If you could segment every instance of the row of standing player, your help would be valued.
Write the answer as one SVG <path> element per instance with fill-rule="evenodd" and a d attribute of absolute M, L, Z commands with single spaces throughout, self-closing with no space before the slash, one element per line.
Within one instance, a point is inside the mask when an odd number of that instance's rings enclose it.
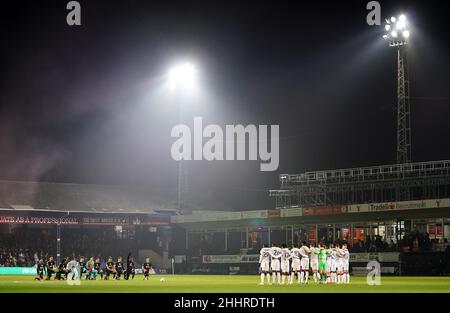
<path fill-rule="evenodd" d="M 57 267 L 52 255 L 45 263 L 43 259 L 40 259 L 36 267 L 37 275 L 34 280 L 51 280 L 53 274 L 55 274 L 54 280 L 66 280 L 70 272 L 71 274 L 76 268 L 80 279 L 81 279 L 84 273 L 86 280 L 96 280 L 98 274 L 103 279 L 108 280 L 111 275 L 116 280 L 120 280 L 123 273 L 125 281 L 130 278 L 134 279 L 135 273 L 135 263 L 133 258 L 130 253 L 127 258 L 127 265 L 125 268 L 122 257 L 117 257 L 117 262 L 113 262 L 113 257 L 108 257 L 105 268 L 101 268 L 101 263 L 99 258 L 90 257 L 86 262 L 84 257 L 80 257 L 79 261 L 74 257 L 69 260 L 69 258 L 63 258 Z M 148 280 L 149 276 L 153 269 L 148 256 L 142 266 L 142 272 L 144 276 L 144 280 Z"/>
<path fill-rule="evenodd" d="M 261 249 L 259 262 L 260 266 L 260 274 L 261 280 L 260 285 L 264 285 L 264 281 L 266 276 L 268 284 L 285 284 L 287 277 L 287 283 L 292 285 L 296 274 L 298 279 L 298 284 L 308 284 L 309 274 L 311 269 L 315 283 L 332 283 L 341 284 L 350 282 L 349 267 L 349 260 L 350 256 L 346 243 L 341 246 L 332 244 L 327 248 L 325 244 L 320 244 L 316 247 L 313 243 L 308 247 L 304 241 L 299 247 L 293 247 L 289 250 L 284 243 L 279 247 L 274 243 L 270 249 L 267 244 Z M 270 276 L 270 272 L 272 272 L 272 281 Z"/>

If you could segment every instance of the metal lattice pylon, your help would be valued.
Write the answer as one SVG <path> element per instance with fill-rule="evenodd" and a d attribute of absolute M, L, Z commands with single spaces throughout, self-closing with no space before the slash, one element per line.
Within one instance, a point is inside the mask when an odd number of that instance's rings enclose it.
<path fill-rule="evenodd" d="M 398 46 L 398 62 L 397 85 L 397 164 L 411 163 L 411 136 L 410 113 L 409 88 L 409 83 L 406 45 Z"/>

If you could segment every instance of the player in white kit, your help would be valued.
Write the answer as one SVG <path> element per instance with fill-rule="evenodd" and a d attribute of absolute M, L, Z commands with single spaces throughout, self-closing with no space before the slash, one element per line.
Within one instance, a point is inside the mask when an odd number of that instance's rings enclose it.
<path fill-rule="evenodd" d="M 310 249 L 306 246 L 306 242 L 302 242 L 302 244 L 300 248 L 301 260 L 301 268 L 300 283 L 303 284 L 303 283 L 308 284 L 309 272 L 309 265 L 310 261 L 309 257 L 311 252 L 310 253 Z"/>
<path fill-rule="evenodd" d="M 281 283 L 284 284 L 285 284 L 286 277 L 289 281 L 289 261 L 291 257 L 291 253 L 289 249 L 287 248 L 286 244 L 282 244 L 281 247 L 282 247 L 281 252 L 282 250 L 281 259 L 281 269 L 282 279 Z"/>
<path fill-rule="evenodd" d="M 343 283 L 350 283 L 349 266 L 349 260 L 350 258 L 348 249 L 346 244 L 343 244 L 342 248 L 343 252 Z"/>
<path fill-rule="evenodd" d="M 343 272 L 343 251 L 344 250 L 340 249 L 339 245 L 336 245 L 335 249 L 336 253 L 336 280 L 337 284 L 340 284 L 342 282 Z"/>
<path fill-rule="evenodd" d="M 289 284 L 292 284 L 294 280 L 294 276 L 297 275 L 299 283 L 300 283 L 300 279 L 301 263 L 300 258 L 301 260 L 301 254 L 300 249 L 294 246 L 293 246 L 291 250 L 291 257 L 292 261 L 291 268 L 291 274 L 289 282 Z"/>
<path fill-rule="evenodd" d="M 269 285 L 271 284 L 270 273 L 270 266 L 271 250 L 266 243 L 260 251 L 260 256 L 259 260 L 260 266 L 260 274 L 261 280 L 260 285 L 264 285 L 264 277 L 267 277 L 267 281 Z"/>
<path fill-rule="evenodd" d="M 279 284 L 281 284 L 281 268 L 280 261 L 282 254 L 282 250 L 279 246 L 278 248 L 275 243 L 272 245 L 271 252 L 271 261 L 272 279 L 272 283 L 275 283 L 277 278 L 278 285 Z"/>
<path fill-rule="evenodd" d="M 336 251 L 333 244 L 330 244 L 329 248 L 327 251 L 327 283 L 331 284 L 336 283 Z"/>
<path fill-rule="evenodd" d="M 320 251 L 320 249 L 316 248 L 312 242 L 310 245 L 310 267 L 313 273 L 314 283 L 317 284 L 320 278 L 320 274 L 318 272 L 318 263 L 319 263 L 318 259 L 318 255 Z"/>

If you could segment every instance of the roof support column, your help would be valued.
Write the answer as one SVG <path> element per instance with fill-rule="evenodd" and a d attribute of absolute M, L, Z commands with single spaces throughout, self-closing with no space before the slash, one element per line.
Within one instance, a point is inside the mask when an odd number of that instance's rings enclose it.
<path fill-rule="evenodd" d="M 228 249 L 228 231 L 226 228 L 224 234 L 225 247 L 225 251 L 229 250 Z"/>
<path fill-rule="evenodd" d="M 246 233 L 245 231 L 246 239 L 245 238 L 246 245 L 246 249 L 250 248 L 249 247 L 249 229 L 250 228 L 246 227 Z"/>

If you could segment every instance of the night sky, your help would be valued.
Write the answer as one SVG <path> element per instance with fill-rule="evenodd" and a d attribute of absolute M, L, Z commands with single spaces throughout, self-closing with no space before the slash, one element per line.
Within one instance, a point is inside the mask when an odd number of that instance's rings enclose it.
<path fill-rule="evenodd" d="M 170 129 L 178 123 L 177 104 L 163 91 L 164 75 L 175 61 L 189 59 L 196 63 L 201 75 L 202 100 L 186 100 L 183 115 L 184 123 L 192 124 L 193 116 L 202 116 L 205 124 L 280 124 L 280 166 L 277 172 L 259 172 L 259 161 L 190 161 L 187 166 L 189 191 L 209 194 L 235 210 L 272 208 L 274 204 L 266 190 L 279 187 L 278 174 L 395 163 L 396 52 L 382 40 L 383 26 L 367 26 L 366 21 L 366 1 L 200 1 L 79 1 L 82 8 L 81 26 L 66 25 L 66 1 L 47 1 L 2 1 L 0 9 L 0 179 L 109 184 L 145 184 L 160 190 L 176 189 L 178 164 L 170 158 L 170 148 L 175 139 L 170 137 Z M 450 73 L 449 48 L 450 10 L 448 1 L 380 1 L 383 17 L 405 13 L 412 24 L 410 52 L 410 65 L 413 161 L 450 159 Z"/>

